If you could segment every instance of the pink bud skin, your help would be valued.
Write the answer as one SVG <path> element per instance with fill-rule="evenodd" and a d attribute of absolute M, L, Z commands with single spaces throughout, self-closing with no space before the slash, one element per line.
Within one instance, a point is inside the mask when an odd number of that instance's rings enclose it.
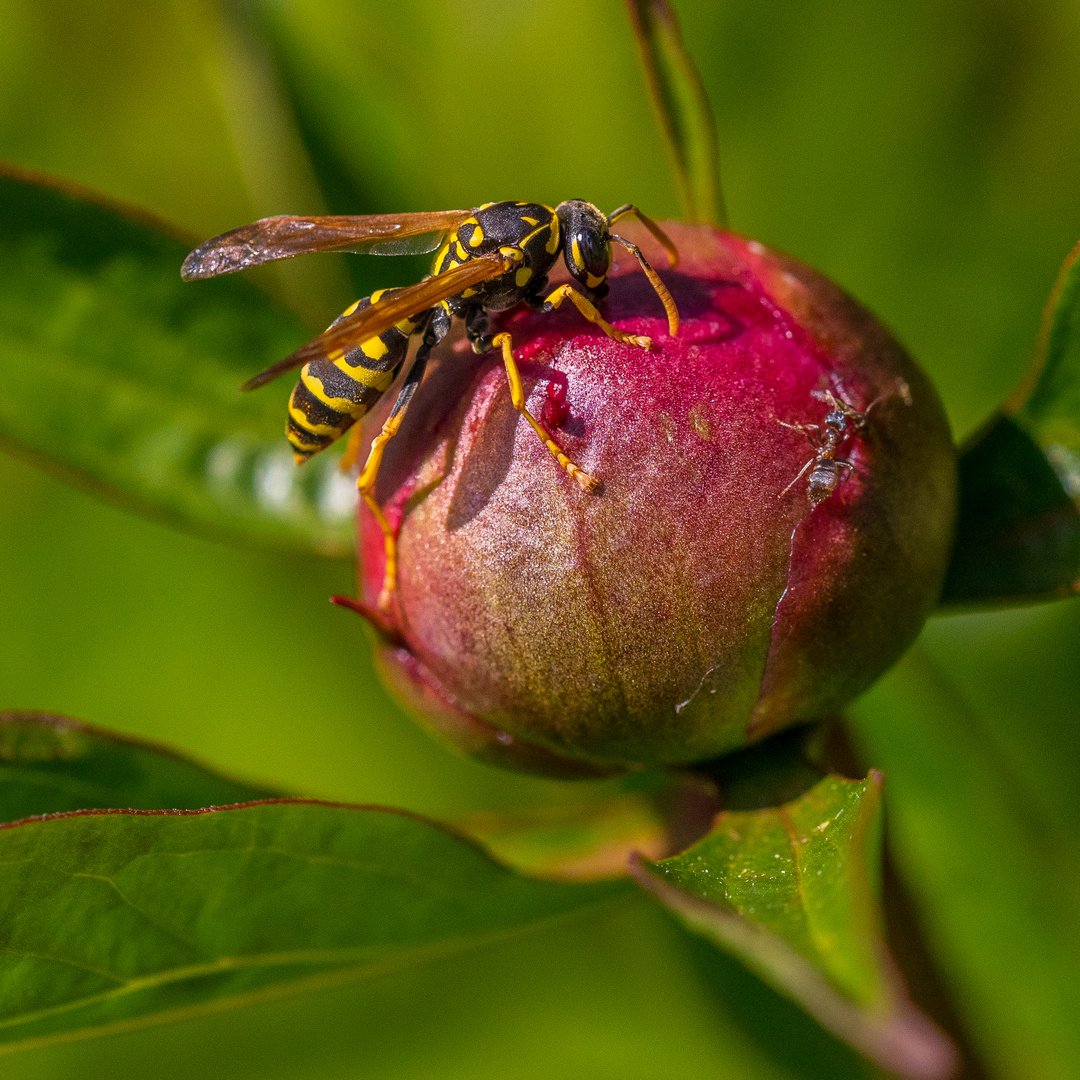
<path fill-rule="evenodd" d="M 608 776 L 622 769 L 601 766 L 555 754 L 543 748 L 520 740 L 465 712 L 406 648 L 388 642 L 376 651 L 377 669 L 399 703 L 415 715 L 432 735 L 478 761 L 552 779 L 594 779 Z"/>
<path fill-rule="evenodd" d="M 654 338 L 652 351 L 615 343 L 566 304 L 556 313 L 511 312 L 499 326 L 511 332 L 531 411 L 541 416 L 552 380 L 565 381 L 568 417 L 552 435 L 570 458 L 604 485 L 596 495 L 582 492 L 513 409 L 502 365 L 496 355 L 475 359 L 462 342 L 444 349 L 387 452 L 376 493 L 392 521 L 400 521 L 400 590 L 396 615 L 412 680 L 428 680 L 464 714 L 554 754 L 598 765 L 630 767 L 702 760 L 737 748 L 790 724 L 833 713 L 882 673 L 913 640 L 938 595 L 949 548 L 955 500 L 955 458 L 946 420 L 934 390 L 880 323 L 817 273 L 730 232 L 666 222 L 683 258 L 677 270 L 660 272 L 678 304 L 683 325 L 672 340 L 658 298 L 632 260 L 620 252 L 602 311 L 617 328 Z M 817 394 L 838 388 L 859 411 L 881 398 L 835 456 L 853 464 L 847 478 L 815 508 L 808 499 L 806 474 L 782 494 L 814 452 L 808 438 L 780 423 L 822 424 L 829 407 Z M 382 537 L 369 512 L 361 509 L 362 595 L 373 604 L 383 575 Z M 664 263 L 648 236 L 634 235 L 659 267 Z"/>
<path fill-rule="evenodd" d="M 795 721 L 819 719 L 835 706 L 852 700 L 895 662 L 916 637 L 939 594 L 951 546 L 956 500 L 956 457 L 947 423 L 935 390 L 885 328 L 869 312 L 822 275 L 792 260 L 755 250 L 751 267 L 776 301 L 795 316 L 829 358 L 833 371 L 863 406 L 879 398 L 870 415 L 870 437 L 853 441 L 859 461 L 858 487 L 843 487 L 800 523 L 793 538 L 788 588 L 776 613 L 771 650 L 748 734 L 756 740 Z M 907 383 L 911 407 L 894 391 L 896 377 Z M 840 576 L 831 571 L 838 562 L 844 569 Z"/>

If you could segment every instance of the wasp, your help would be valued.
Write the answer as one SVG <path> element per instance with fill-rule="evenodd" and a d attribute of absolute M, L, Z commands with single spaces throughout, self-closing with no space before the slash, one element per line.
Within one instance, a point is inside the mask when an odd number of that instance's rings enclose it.
<path fill-rule="evenodd" d="M 821 425 L 778 421 L 783 427 L 800 432 L 807 438 L 813 448 L 813 455 L 779 496 L 783 498 L 808 471 L 807 492 L 812 508 L 816 507 L 831 495 L 854 466 L 849 460 L 836 458 L 837 453 L 854 433 L 863 433 L 869 428 L 869 414 L 881 401 L 895 393 L 908 407 L 913 403 L 908 383 L 899 377 L 895 381 L 895 389 L 879 395 L 862 412 L 850 401 L 839 381 L 834 377 L 834 390 L 811 391 L 812 396 L 828 404 L 830 408 Z"/>
<path fill-rule="evenodd" d="M 206 241 L 186 257 L 180 275 L 188 281 L 228 274 L 275 260 L 312 252 L 339 251 L 400 254 L 437 250 L 430 275 L 410 287 L 380 290 L 352 305 L 322 334 L 247 382 L 241 389 L 252 390 L 297 367 L 302 370 L 290 398 L 286 433 L 298 465 L 345 434 L 393 384 L 406 361 L 412 337 L 422 339 L 387 419 L 373 440 L 357 486 L 383 532 L 387 566 L 378 608 L 389 612 L 397 582 L 397 534 L 373 495 L 385 447 L 398 430 L 425 371 L 431 350 L 448 334 L 455 316 L 464 320 L 466 336 L 477 354 L 500 348 L 514 408 L 526 419 L 557 462 L 588 493 L 599 483 L 568 458 L 528 409 L 509 333 L 490 334 L 489 312 L 503 312 L 524 303 L 547 313 L 567 301 L 613 340 L 645 349 L 652 347 L 651 338 L 623 333 L 604 320 L 595 304 L 607 294 L 612 242 L 621 245 L 635 257 L 663 304 L 671 337 L 678 332 L 679 314 L 671 295 L 636 244 L 610 230 L 620 219 L 635 216 L 662 245 L 673 268 L 679 253 L 664 232 L 631 203 L 607 215 L 585 200 L 569 200 L 554 208 L 531 202 L 494 202 L 469 210 L 388 215 L 265 218 Z M 548 275 L 561 255 L 575 284 L 564 284 L 548 292 Z M 355 429 L 344 459 L 350 468 L 359 445 Z"/>

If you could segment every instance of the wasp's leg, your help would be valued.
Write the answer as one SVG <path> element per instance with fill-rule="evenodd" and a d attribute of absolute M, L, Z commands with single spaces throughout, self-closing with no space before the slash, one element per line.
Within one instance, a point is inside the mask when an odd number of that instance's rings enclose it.
<path fill-rule="evenodd" d="M 474 353 L 481 354 L 488 352 L 492 347 L 492 338 L 489 332 L 490 322 L 487 313 L 482 306 L 478 305 L 469 309 L 464 317 L 467 338 L 471 345 Z"/>
<path fill-rule="evenodd" d="M 546 301 L 542 294 L 548 286 L 548 275 L 545 274 L 533 279 L 529 284 L 527 293 L 524 299 L 529 306 L 537 310 L 542 310 Z"/>
<path fill-rule="evenodd" d="M 647 349 L 652 347 L 652 339 L 646 336 L 632 335 L 620 331 L 604 320 L 597 308 L 583 295 L 571 285 L 562 285 L 546 298 L 542 310 L 550 311 L 559 307 L 564 299 L 569 298 L 581 314 L 588 320 L 596 324 L 610 337 L 619 342 Z"/>
<path fill-rule="evenodd" d="M 374 487 L 386 445 L 399 429 L 407 408 L 424 373 L 427 357 L 418 353 L 394 404 L 390 414 L 372 443 L 367 459 L 358 479 L 358 491 L 371 511 L 384 535 L 385 565 L 384 583 L 378 600 L 378 610 L 385 612 L 390 610 L 392 598 L 397 586 L 397 531 L 390 523 L 374 496 Z"/>
<path fill-rule="evenodd" d="M 378 601 L 379 611 L 390 611 L 393 596 L 397 588 L 397 531 L 390 523 L 374 496 L 374 488 L 386 445 L 399 430 L 407 409 L 423 377 L 431 350 L 447 333 L 451 322 L 449 311 L 437 307 L 429 319 L 424 338 L 387 419 L 373 441 L 357 483 L 359 492 L 371 511 L 384 535 L 385 565 L 384 583 Z"/>
<path fill-rule="evenodd" d="M 598 485 L 598 481 L 571 462 L 527 409 L 523 387 L 519 371 L 512 355 L 512 339 L 509 333 L 501 333 L 494 338 L 493 346 L 502 348 L 502 355 L 514 407 L 529 423 L 550 452 L 564 470 L 575 479 L 584 491 L 593 491 Z"/>
<path fill-rule="evenodd" d="M 339 468 L 341 472 L 348 473 L 356 466 L 363 438 L 361 425 L 357 422 L 350 430 L 345 450 L 339 462 Z"/>

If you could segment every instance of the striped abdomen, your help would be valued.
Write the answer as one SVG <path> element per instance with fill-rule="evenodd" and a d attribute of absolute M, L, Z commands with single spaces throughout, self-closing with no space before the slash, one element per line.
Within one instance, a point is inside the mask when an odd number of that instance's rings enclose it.
<path fill-rule="evenodd" d="M 286 433 L 298 464 L 335 441 L 369 410 L 394 381 L 407 355 L 410 337 L 417 325 L 417 320 L 403 320 L 379 336 L 369 340 L 335 360 L 324 358 L 305 364 L 291 395 Z M 384 289 L 358 301 L 345 311 L 334 324 L 356 311 L 393 295 L 397 289 Z"/>

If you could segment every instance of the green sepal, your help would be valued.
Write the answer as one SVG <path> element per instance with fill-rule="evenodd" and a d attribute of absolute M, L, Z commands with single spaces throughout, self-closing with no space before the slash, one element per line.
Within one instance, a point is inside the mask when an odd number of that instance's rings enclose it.
<path fill-rule="evenodd" d="M 874 771 L 862 782 L 828 775 L 800 797 L 777 808 L 719 813 L 709 834 L 681 854 L 653 864 L 639 857 L 634 872 L 639 883 L 676 914 L 686 926 L 738 958 L 775 990 L 798 1003 L 827 1029 L 882 1066 L 903 1077 L 948 1077 L 956 1065 L 956 1052 L 950 1041 L 911 1003 L 884 943 L 877 876 L 881 839 L 881 774 Z"/>
<path fill-rule="evenodd" d="M 577 796 L 554 806 L 477 812 L 452 823 L 478 842 L 500 862 L 530 876 L 557 880 L 586 881 L 625 877 L 628 872 L 628 857 L 635 852 L 659 858 L 682 849 L 704 832 L 717 806 L 717 790 L 708 778 L 674 770 L 664 773 L 632 773 L 617 779 L 578 786 Z"/>

